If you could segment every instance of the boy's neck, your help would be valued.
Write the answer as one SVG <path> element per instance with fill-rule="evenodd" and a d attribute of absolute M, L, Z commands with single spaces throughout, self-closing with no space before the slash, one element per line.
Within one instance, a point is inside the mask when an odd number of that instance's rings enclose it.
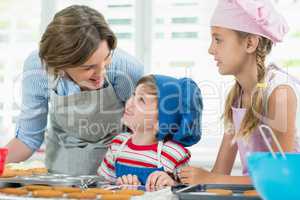
<path fill-rule="evenodd" d="M 132 142 L 137 145 L 147 145 L 156 144 L 157 142 L 157 140 L 154 133 L 144 132 L 135 132 L 134 130 L 132 137 Z"/>

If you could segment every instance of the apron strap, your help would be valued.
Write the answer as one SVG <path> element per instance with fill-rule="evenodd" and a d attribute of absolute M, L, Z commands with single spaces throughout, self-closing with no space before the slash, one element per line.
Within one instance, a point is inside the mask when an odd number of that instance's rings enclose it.
<path fill-rule="evenodd" d="M 115 163 L 118 156 L 119 156 L 127 143 L 127 141 L 133 136 L 130 135 L 127 139 L 123 141 L 123 142 L 116 153 L 114 157 L 113 155 L 113 159 Z"/>
<path fill-rule="evenodd" d="M 50 85 L 51 89 L 57 92 L 57 87 L 59 82 L 62 77 L 62 75 L 60 74 L 58 74 L 57 77 L 53 77 L 52 81 L 51 79 L 50 81 Z"/>
<path fill-rule="evenodd" d="M 162 167 L 161 160 L 161 156 L 163 144 L 163 141 L 159 141 L 158 143 L 157 152 L 157 167 L 160 168 Z"/>

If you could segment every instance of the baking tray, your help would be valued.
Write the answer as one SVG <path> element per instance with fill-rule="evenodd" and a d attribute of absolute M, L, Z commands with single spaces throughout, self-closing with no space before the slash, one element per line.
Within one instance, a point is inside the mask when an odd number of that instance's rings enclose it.
<path fill-rule="evenodd" d="M 90 185 L 96 185 L 109 184 L 102 177 L 96 176 L 73 176 L 62 174 L 53 174 L 47 173 L 49 174 L 38 175 L 22 176 L 18 176 L 10 178 L 0 178 L 0 183 L 5 183 L 20 184 L 25 185 L 30 184 L 49 185 L 53 185 L 53 186 L 57 185 L 70 186 L 79 186 L 91 179 L 93 179 L 94 183 Z"/>
<path fill-rule="evenodd" d="M 66 198 L 66 193 L 63 197 L 57 198 L 45 198 L 33 197 L 31 192 L 29 192 L 29 194 L 25 196 L 21 196 L 9 195 L 1 193 L 0 194 L 0 199 L 3 200 L 20 200 L 24 199 L 29 200 L 47 200 L 51 199 L 55 200 L 62 199 L 66 199 L 73 200 L 67 197 Z M 102 185 L 101 187 L 97 186 L 97 188 L 101 188 L 111 190 L 119 190 L 123 188 L 129 189 L 133 189 L 142 190 L 146 192 L 146 190 L 145 186 L 141 186 L 117 185 Z M 0 188 L 5 187 L 16 187 L 14 188 L 22 187 L 22 185 L 20 184 L 12 183 L 8 183 L 5 185 L 2 184 L 4 183 L 0 183 Z M 97 195 L 97 197 L 93 200 L 101 200 L 101 195 Z M 92 188 L 94 187 L 89 187 Z M 133 198 L 135 198 L 134 196 Z M 141 198 L 143 198 L 142 196 Z"/>
<path fill-rule="evenodd" d="M 206 200 L 262 200 L 262 198 L 258 196 L 246 196 L 242 193 L 248 190 L 254 190 L 255 188 L 251 185 L 243 185 L 221 184 L 197 184 L 199 185 L 194 185 L 190 186 L 186 185 L 179 185 L 172 187 L 172 192 L 177 195 L 180 200 L 199 200 L 197 199 Z M 228 196 L 212 194 L 205 192 L 206 189 L 219 189 L 232 190 L 233 194 Z"/>

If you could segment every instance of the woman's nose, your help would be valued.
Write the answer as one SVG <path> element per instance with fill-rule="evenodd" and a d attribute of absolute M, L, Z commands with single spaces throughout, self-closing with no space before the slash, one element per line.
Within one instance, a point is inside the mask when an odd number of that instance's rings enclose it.
<path fill-rule="evenodd" d="M 106 70 L 105 65 L 98 65 L 100 66 L 96 67 L 95 73 L 97 76 L 101 76 L 101 77 L 106 75 Z"/>

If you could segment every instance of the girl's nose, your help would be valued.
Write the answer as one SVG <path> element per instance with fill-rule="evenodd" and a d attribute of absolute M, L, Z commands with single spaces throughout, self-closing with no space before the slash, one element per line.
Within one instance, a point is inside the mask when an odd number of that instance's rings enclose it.
<path fill-rule="evenodd" d="M 213 47 L 212 46 L 214 45 L 211 44 L 208 49 L 208 53 L 212 55 L 214 55 Z"/>

